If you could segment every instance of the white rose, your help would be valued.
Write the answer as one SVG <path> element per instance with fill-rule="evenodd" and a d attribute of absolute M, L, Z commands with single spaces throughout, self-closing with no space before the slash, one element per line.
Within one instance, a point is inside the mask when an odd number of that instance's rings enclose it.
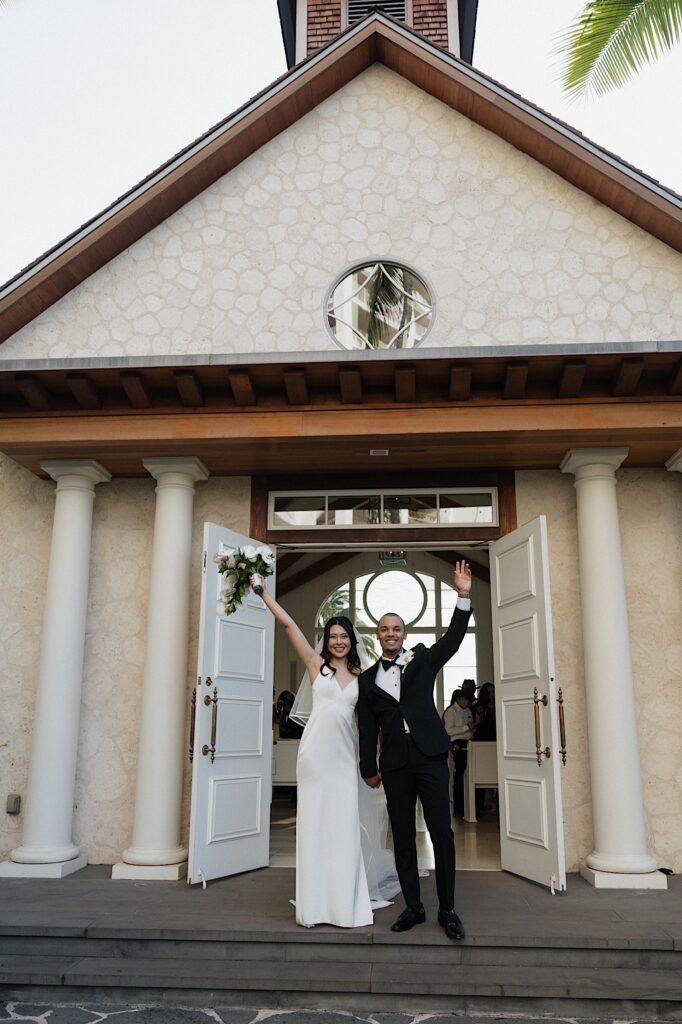
<path fill-rule="evenodd" d="M 249 561 L 254 561 L 257 556 L 257 549 L 253 546 L 247 545 L 242 548 L 242 552 L 245 558 Z"/>
<path fill-rule="evenodd" d="M 263 559 L 266 565 L 270 565 L 274 562 L 275 558 L 274 552 L 266 546 L 260 546 L 257 550 Z"/>

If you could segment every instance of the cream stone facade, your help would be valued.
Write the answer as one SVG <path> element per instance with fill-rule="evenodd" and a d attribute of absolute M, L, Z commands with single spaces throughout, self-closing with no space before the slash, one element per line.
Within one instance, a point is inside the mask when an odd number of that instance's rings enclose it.
<path fill-rule="evenodd" d="M 323 326 L 323 305 L 328 286 L 347 265 L 370 256 L 387 256 L 414 266 L 429 281 L 437 300 L 437 316 L 426 347 L 673 340 L 682 336 L 682 269 L 674 251 L 501 140 L 384 67 L 375 64 L 67 295 L 0 347 L 0 360 L 99 356 L 314 351 L 335 347 Z"/>
<path fill-rule="evenodd" d="M 128 841 L 132 829 L 153 522 L 154 480 L 115 480 L 99 487 L 95 503 L 74 824 L 74 837 L 92 863 L 114 864 Z M 682 647 L 679 636 L 682 517 L 682 476 L 657 470 L 620 470 L 617 491 L 627 579 L 646 818 L 650 849 L 663 866 L 682 871 L 682 726 L 679 696 L 682 683 Z M 8 791 L 24 793 L 27 777 L 43 598 L 41 582 L 49 553 L 54 483 L 39 480 L 2 456 L 2 563 L 10 568 L 2 594 L 3 670 L 0 680 L 3 743 L 0 749 L 2 776 Z M 551 588 L 557 680 L 566 698 L 568 757 L 562 776 L 567 869 L 574 872 L 592 848 L 592 828 L 580 613 L 580 582 L 577 565 L 576 501 L 573 481 L 558 471 L 516 473 L 517 511 L 520 524 L 544 513 L 548 520 Z M 195 681 L 201 577 L 202 522 L 211 521 L 240 532 L 248 532 L 250 479 L 240 478 L 211 479 L 197 486 L 194 511 L 190 635 L 187 668 L 188 730 L 190 693 Z M 344 579 L 366 570 L 366 556 L 360 556 L 343 568 L 323 575 L 297 597 L 292 606 L 307 623 L 328 593 Z M 0 835 L 0 860 L 18 844 L 21 819 L 4 815 Z M 275 676 L 288 683 L 292 658 L 280 636 Z M 190 764 L 186 761 L 183 813 L 183 843 L 188 832 Z M 419 568 L 438 574 L 436 561 L 419 555 Z M 478 584 L 477 606 L 490 598 L 487 586 Z M 480 679 L 488 676 L 483 655 Z M 440 568 L 441 578 L 448 579 L 447 567 Z"/>

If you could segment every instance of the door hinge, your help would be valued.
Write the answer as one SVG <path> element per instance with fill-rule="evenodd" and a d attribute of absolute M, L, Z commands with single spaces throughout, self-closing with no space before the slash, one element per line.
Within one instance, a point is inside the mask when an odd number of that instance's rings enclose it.
<path fill-rule="evenodd" d="M 204 574 L 206 572 L 207 560 L 207 553 L 208 552 L 204 551 L 203 556 L 203 570 Z"/>

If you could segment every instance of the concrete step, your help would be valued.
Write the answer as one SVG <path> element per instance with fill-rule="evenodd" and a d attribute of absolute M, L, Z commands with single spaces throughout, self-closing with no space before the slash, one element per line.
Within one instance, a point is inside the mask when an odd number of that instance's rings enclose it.
<path fill-rule="evenodd" d="M 433 935 L 426 933 L 433 941 L 428 944 L 406 935 L 374 938 L 374 942 L 321 941 L 316 943 L 288 941 L 255 941 L 242 938 L 238 940 L 173 938 L 171 933 L 165 938 L 143 938 L 35 935 L 0 935 L 0 955 L 21 955 L 35 957 L 104 958 L 237 961 L 301 963 L 314 958 L 316 962 L 391 964 L 447 965 L 460 964 L 483 967 L 622 969 L 627 970 L 656 969 L 682 973 L 682 951 L 635 947 L 607 948 L 554 946 L 490 945 L 450 942 L 433 926 Z M 327 934 L 325 940 L 335 938 Z"/>
<path fill-rule="evenodd" d="M 491 997 L 495 998 L 620 1000 L 625 1001 L 663 1001 L 682 1005 L 682 972 L 672 970 L 572 967 L 473 966 L 469 964 L 370 963 L 318 961 L 312 947 L 310 959 L 296 961 L 228 960 L 193 958 L 34 956 L 21 953 L 0 956 L 0 991 L 40 986 L 93 990 L 112 988 L 144 989 L 146 993 L 157 991 L 205 990 L 209 993 L 262 993 L 266 992 L 351 993 L 360 1000 L 364 994 L 399 996 Z"/>

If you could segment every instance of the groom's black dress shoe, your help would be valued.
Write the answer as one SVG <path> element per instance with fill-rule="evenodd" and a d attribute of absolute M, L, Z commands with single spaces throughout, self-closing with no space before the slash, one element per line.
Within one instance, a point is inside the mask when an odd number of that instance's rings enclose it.
<path fill-rule="evenodd" d="M 454 909 L 449 911 L 439 909 L 438 914 L 438 922 L 443 928 L 447 937 L 452 940 L 462 940 L 465 936 L 465 932 L 462 923 Z"/>
<path fill-rule="evenodd" d="M 417 908 L 407 907 L 398 917 L 391 927 L 391 931 L 396 932 L 403 932 L 410 929 L 417 924 L 424 923 L 425 919 L 425 911 L 422 903 Z"/>

